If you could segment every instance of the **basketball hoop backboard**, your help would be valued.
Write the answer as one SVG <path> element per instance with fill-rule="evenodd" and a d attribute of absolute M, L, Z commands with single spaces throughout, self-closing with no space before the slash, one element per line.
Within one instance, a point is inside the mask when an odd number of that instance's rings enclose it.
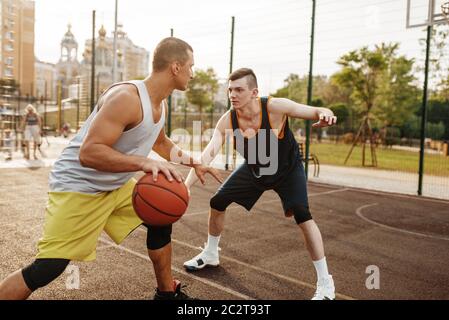
<path fill-rule="evenodd" d="M 407 0 L 407 28 L 412 28 L 428 26 L 440 24 L 448 23 L 447 17 L 443 13 L 443 9 L 447 4 L 448 0 Z"/>

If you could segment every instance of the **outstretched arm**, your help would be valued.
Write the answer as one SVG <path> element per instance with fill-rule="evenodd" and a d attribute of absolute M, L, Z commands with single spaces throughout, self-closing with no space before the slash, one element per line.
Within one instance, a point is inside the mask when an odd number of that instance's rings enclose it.
<path fill-rule="evenodd" d="M 213 137 L 202 154 L 201 161 L 204 165 L 208 166 L 216 157 L 220 151 L 225 141 L 226 134 L 226 130 L 231 128 L 230 125 L 230 112 L 227 112 L 219 121 L 214 131 Z M 198 181 L 197 175 L 195 175 L 195 170 L 191 170 L 186 180 L 186 184 L 189 189 Z"/>
<path fill-rule="evenodd" d="M 271 98 L 269 106 L 269 110 L 271 113 L 285 115 L 294 118 L 317 121 L 312 127 L 325 127 L 335 125 L 337 122 L 337 118 L 331 110 L 327 108 L 321 108 L 309 106 L 297 103 L 288 99 L 280 98 Z"/>

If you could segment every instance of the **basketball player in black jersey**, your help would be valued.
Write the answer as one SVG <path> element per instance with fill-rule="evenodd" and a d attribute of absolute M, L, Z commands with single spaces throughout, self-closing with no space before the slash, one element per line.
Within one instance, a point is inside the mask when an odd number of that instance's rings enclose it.
<path fill-rule="evenodd" d="M 226 209 L 233 203 L 239 204 L 250 211 L 265 191 L 273 190 L 280 196 L 286 217 L 293 217 L 304 235 L 305 243 L 317 272 L 317 290 L 312 300 L 335 300 L 335 289 L 333 279 L 328 270 L 321 233 L 311 215 L 309 208 L 305 173 L 298 145 L 292 132 L 289 127 L 289 118 L 295 118 L 318 121 L 312 126 L 316 128 L 335 125 L 337 120 L 332 111 L 326 108 L 317 108 L 299 104 L 287 99 L 273 98 L 259 98 L 257 78 L 251 69 L 241 69 L 234 72 L 229 79 L 229 96 L 233 108 L 219 120 L 212 139 L 202 155 L 202 162 L 208 164 L 213 160 L 226 140 L 226 136 L 232 134 L 235 149 L 245 158 L 245 162 L 231 175 L 212 199 L 209 220 L 209 235 L 208 242 L 203 252 L 183 265 L 187 270 L 194 271 L 219 265 L 218 245 L 224 226 Z M 190 187 L 197 182 L 194 172 L 191 172 L 185 183 Z"/>

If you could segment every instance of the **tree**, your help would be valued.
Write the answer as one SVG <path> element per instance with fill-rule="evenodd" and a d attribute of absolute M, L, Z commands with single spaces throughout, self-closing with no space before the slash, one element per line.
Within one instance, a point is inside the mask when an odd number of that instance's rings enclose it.
<path fill-rule="evenodd" d="M 188 89 L 186 93 L 187 99 L 190 103 L 197 106 L 200 114 L 200 121 L 202 121 L 203 108 L 208 108 L 212 115 L 214 109 L 210 110 L 213 106 L 214 96 L 217 92 L 219 87 L 218 82 L 217 76 L 213 68 L 209 68 L 205 71 L 200 69 L 195 70 L 193 81 L 190 81 Z M 200 137 L 201 151 L 202 149 L 202 138 L 203 140 L 202 133 Z"/>
<path fill-rule="evenodd" d="M 362 162 L 363 166 L 365 166 L 366 135 L 369 137 L 371 152 L 371 160 L 372 166 L 377 166 L 377 160 L 373 140 L 373 133 L 371 125 L 372 115 L 372 110 L 375 106 L 377 95 L 381 81 L 381 77 L 387 67 L 387 64 L 384 56 L 377 46 L 375 50 L 370 51 L 367 46 L 355 51 L 352 51 L 340 58 L 338 62 L 342 66 L 342 70 L 333 76 L 334 82 L 341 87 L 348 89 L 352 88 L 352 98 L 357 106 L 362 110 L 363 118 L 362 123 L 352 147 L 346 159 L 345 164 L 348 161 L 359 139 L 361 138 L 363 147 Z"/>
<path fill-rule="evenodd" d="M 330 108 L 334 113 L 337 118 L 338 118 L 338 122 L 344 124 L 349 120 L 350 113 L 350 109 L 349 108 L 346 104 L 340 103 L 332 105 L 331 104 Z"/>
<path fill-rule="evenodd" d="M 430 52 L 431 52 L 429 76 L 432 81 L 431 84 L 433 87 L 430 93 L 430 99 L 428 105 L 428 126 L 442 122 L 444 127 L 444 133 L 441 138 L 449 139 L 449 60 L 447 57 L 447 53 L 449 49 L 449 25 L 435 25 L 432 30 L 432 34 Z M 424 51 L 426 47 L 426 39 L 419 39 Z M 424 71 L 423 63 L 417 69 L 422 72 Z M 433 132 L 436 132 L 440 129 L 437 129 Z M 433 135 L 438 137 L 438 134 Z M 430 129 L 428 129 L 428 135 Z"/>
<path fill-rule="evenodd" d="M 420 133 L 421 129 L 420 128 L 421 124 L 421 120 L 419 116 L 415 114 L 413 114 L 409 121 L 405 123 L 404 124 L 401 128 L 401 136 L 410 139 L 417 139 L 420 137 Z"/>
<path fill-rule="evenodd" d="M 380 78 L 379 94 L 377 107 L 373 111 L 376 117 L 384 127 L 400 127 L 410 119 L 420 99 L 420 90 L 413 84 L 416 79 L 413 73 L 414 60 L 401 56 L 397 57 L 398 44 L 387 45 L 382 44 L 379 48 L 384 55 L 387 64 L 387 68 Z"/>
<path fill-rule="evenodd" d="M 321 98 L 326 106 L 331 105 L 342 103 L 348 106 L 352 105 L 351 96 L 352 90 L 349 88 L 344 88 L 337 85 L 333 82 L 332 78 L 329 78 L 323 86 L 316 89 L 316 95 Z"/>
<path fill-rule="evenodd" d="M 442 121 L 438 123 L 429 123 L 427 126 L 426 138 L 427 137 L 428 137 L 434 140 L 438 140 L 442 139 L 445 133 L 445 127 Z"/>
<path fill-rule="evenodd" d="M 336 126 L 329 128 L 329 133 L 334 134 L 337 136 L 336 141 L 338 144 L 339 137 L 342 133 L 347 132 L 350 127 L 350 122 L 349 124 L 351 110 L 350 109 L 346 104 L 340 103 L 336 103 L 338 104 L 331 105 L 330 108 L 331 109 L 338 120 L 338 122 L 337 126 Z"/>
<path fill-rule="evenodd" d="M 362 123 L 355 140 L 353 147 L 349 153 L 346 161 L 348 160 L 360 137 L 363 147 L 362 161 L 365 166 L 365 145 L 367 140 L 370 144 L 372 165 L 377 167 L 372 125 L 373 121 L 378 122 L 385 127 L 394 125 L 399 126 L 408 120 L 413 114 L 419 91 L 413 84 L 415 78 L 412 73 L 414 60 L 397 54 L 399 43 L 387 44 L 383 43 L 370 50 L 366 47 L 351 52 L 343 56 L 338 62 L 342 67 L 341 71 L 332 76 L 332 80 L 336 85 L 348 90 L 352 90 L 351 96 L 356 108 L 363 116 Z"/>
<path fill-rule="evenodd" d="M 312 105 L 317 107 L 322 106 L 326 106 L 340 102 L 349 103 L 349 94 L 338 87 L 330 82 L 327 76 L 319 75 L 313 77 L 313 90 Z M 280 98 L 287 98 L 296 102 L 304 104 L 307 104 L 308 80 L 308 76 L 300 76 L 296 74 L 290 74 L 284 81 L 284 86 L 271 95 Z M 296 128 L 303 127 L 302 120 L 296 119 L 291 119 L 291 127 Z M 318 129 L 317 131 L 319 138 L 321 134 L 321 129 Z"/>
<path fill-rule="evenodd" d="M 375 106 L 376 101 L 383 72 L 387 69 L 387 62 L 382 52 L 377 48 L 371 52 L 366 46 L 356 51 L 352 51 L 340 58 L 337 63 L 342 66 L 342 70 L 338 73 L 334 74 L 332 78 L 335 84 L 345 89 L 351 89 L 352 92 L 351 97 L 355 104 L 363 114 L 369 114 Z"/>
<path fill-rule="evenodd" d="M 439 85 L 440 90 L 436 93 L 436 98 L 449 104 L 449 68 L 448 70 L 448 74 L 446 78 L 441 80 L 440 84 Z"/>
<path fill-rule="evenodd" d="M 219 87 L 218 82 L 217 76 L 213 68 L 208 68 L 206 71 L 199 69 L 195 71 L 193 80 L 190 83 L 186 94 L 189 102 L 194 105 L 198 107 L 201 119 L 202 119 L 203 107 L 209 107 L 213 105 L 214 96 L 217 92 Z"/>
<path fill-rule="evenodd" d="M 300 103 L 305 103 L 307 92 L 307 83 L 304 79 L 305 77 L 300 78 L 298 74 L 290 74 L 284 81 L 284 87 L 278 90 L 272 95 L 279 98 L 286 98 L 294 101 Z"/>
<path fill-rule="evenodd" d="M 272 95 L 281 98 L 287 98 L 294 101 L 300 103 L 305 104 L 307 103 L 308 81 L 308 76 L 300 76 L 296 74 L 290 74 L 287 79 L 284 80 L 284 87 L 278 90 Z M 328 79 L 327 76 L 318 75 L 313 77 L 313 101 L 318 99 L 322 101 L 325 106 L 336 101 L 329 101 L 329 98 L 333 98 L 339 94 L 338 88 L 333 88 Z M 331 90 L 333 89 L 337 89 L 337 90 Z"/>
<path fill-rule="evenodd" d="M 449 26 L 442 24 L 433 26 L 430 47 L 430 66 L 429 75 L 432 82 L 431 84 L 434 88 L 432 94 L 438 98 L 441 98 L 445 100 L 449 100 L 449 60 L 447 57 L 447 52 L 449 48 Z M 425 54 L 427 39 L 423 38 L 419 40 L 424 52 Z M 424 72 L 424 61 L 417 67 L 417 71 Z"/>
<path fill-rule="evenodd" d="M 438 100 L 433 100 L 433 99 L 429 101 L 428 116 L 428 125 L 433 124 L 443 123 L 444 127 L 444 133 L 442 138 L 449 141 L 449 100 L 444 101 Z"/>

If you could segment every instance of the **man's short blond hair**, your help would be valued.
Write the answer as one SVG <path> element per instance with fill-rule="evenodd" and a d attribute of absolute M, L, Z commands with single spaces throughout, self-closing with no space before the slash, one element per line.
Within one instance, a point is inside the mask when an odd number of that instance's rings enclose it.
<path fill-rule="evenodd" d="M 189 58 L 189 51 L 193 53 L 192 47 L 186 42 L 180 39 L 174 37 L 166 38 L 159 43 L 155 50 L 153 60 L 153 72 L 161 72 L 167 69 L 170 64 L 174 62 L 178 62 L 185 66 Z"/>

